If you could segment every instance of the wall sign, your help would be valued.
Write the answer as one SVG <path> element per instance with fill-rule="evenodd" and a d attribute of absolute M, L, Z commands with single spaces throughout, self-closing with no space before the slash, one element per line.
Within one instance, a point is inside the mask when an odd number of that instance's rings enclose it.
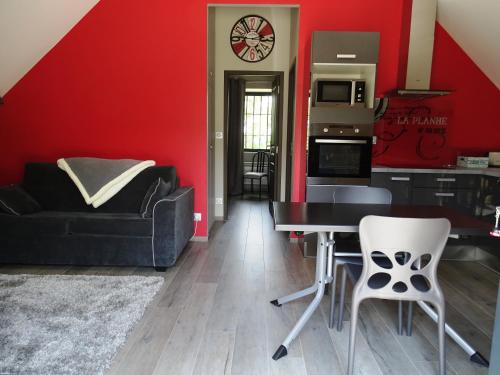
<path fill-rule="evenodd" d="M 247 15 L 238 20 L 233 27 L 230 34 L 230 44 L 233 51 L 240 59 L 246 62 L 258 62 L 263 60 L 272 52 L 275 42 L 275 35 L 272 25 L 263 17 L 256 15 Z"/>
<path fill-rule="evenodd" d="M 374 134 L 377 138 L 377 142 L 373 147 L 373 164 L 396 166 L 440 166 L 456 163 L 456 151 L 449 144 L 449 129 L 452 111 L 449 97 L 420 100 L 412 100 L 396 98 L 390 99 L 388 108 L 380 121 L 375 124 Z"/>

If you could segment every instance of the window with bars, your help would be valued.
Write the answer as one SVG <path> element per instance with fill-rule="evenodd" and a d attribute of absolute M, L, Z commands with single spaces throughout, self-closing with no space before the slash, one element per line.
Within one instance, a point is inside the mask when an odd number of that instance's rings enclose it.
<path fill-rule="evenodd" d="M 272 96 L 268 93 L 247 93 L 245 96 L 244 131 L 244 150 L 267 150 L 270 146 L 272 127 L 271 128 L 272 117 Z"/>

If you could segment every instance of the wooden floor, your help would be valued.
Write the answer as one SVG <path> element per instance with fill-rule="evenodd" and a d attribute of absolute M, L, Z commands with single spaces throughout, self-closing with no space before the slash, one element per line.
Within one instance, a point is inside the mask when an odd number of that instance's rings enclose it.
<path fill-rule="evenodd" d="M 278 361 L 271 360 L 272 355 L 310 301 L 309 297 L 278 308 L 268 303 L 274 298 L 304 288 L 313 282 L 315 261 L 302 258 L 298 245 L 290 243 L 284 235 L 274 231 L 266 202 L 234 201 L 230 209 L 230 220 L 217 224 L 209 243 L 190 243 L 176 265 L 165 273 L 165 284 L 114 360 L 108 375 L 189 374 L 253 374 L 258 375 L 273 374 L 344 374 L 346 369 L 349 322 L 345 322 L 343 332 L 327 329 L 328 297 L 313 316 L 297 340 L 292 343 L 287 356 Z M 361 307 L 356 359 L 356 374 L 436 374 L 438 362 L 436 325 L 417 308 L 413 337 L 399 336 L 395 332 L 396 307 L 394 303 L 371 300 Z M 489 357 L 496 297 L 499 275 L 475 262 L 443 261 L 440 267 L 441 282 L 447 298 L 447 321 L 484 354 Z M 161 275 L 151 269 L 100 267 L 6 267 L 0 267 L 0 273 L 132 274 Z M 458 346 L 447 340 L 447 368 L 449 374 L 487 374 L 487 370 L 471 363 Z"/>

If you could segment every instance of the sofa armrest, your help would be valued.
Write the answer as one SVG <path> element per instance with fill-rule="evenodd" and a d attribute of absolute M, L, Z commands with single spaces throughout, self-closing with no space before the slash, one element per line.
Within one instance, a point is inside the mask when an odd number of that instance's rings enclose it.
<path fill-rule="evenodd" d="M 193 187 L 180 187 L 164 198 L 155 203 L 152 216 L 153 220 L 152 250 L 153 254 L 153 263 L 155 267 L 165 267 L 173 265 L 194 233 L 194 224 L 193 220 L 194 208 L 194 191 Z"/>

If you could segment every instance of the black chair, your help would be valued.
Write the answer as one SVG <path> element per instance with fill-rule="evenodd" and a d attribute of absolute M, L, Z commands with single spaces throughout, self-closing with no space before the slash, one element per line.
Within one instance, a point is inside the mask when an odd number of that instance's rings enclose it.
<path fill-rule="evenodd" d="M 348 239 L 336 238 L 334 246 L 333 263 L 333 279 L 331 285 L 332 291 L 329 322 L 329 327 L 333 328 L 335 318 L 336 288 L 337 273 L 338 267 L 347 264 L 355 264 L 362 265 L 363 263 L 360 245 L 357 239 Z M 333 203 L 375 204 L 391 204 L 392 200 L 392 195 L 390 191 L 384 188 L 371 187 L 365 186 L 343 186 L 335 189 L 333 196 Z M 402 318 L 399 319 L 398 330 L 401 335 L 402 328 Z M 342 322 L 339 318 L 337 322 L 337 329 L 340 331 L 342 327 Z M 399 315 L 401 318 L 402 310 L 402 306 L 400 303 L 399 308 Z M 339 309 L 339 317 L 343 308 L 342 304 Z"/>
<path fill-rule="evenodd" d="M 254 154 L 252 158 L 252 164 L 251 171 L 244 173 L 243 178 L 243 195 L 244 193 L 244 185 L 245 179 L 251 179 L 251 192 L 254 192 L 253 184 L 254 180 L 259 180 L 259 199 L 261 199 L 262 187 L 262 179 L 267 177 L 268 189 L 269 192 L 269 179 L 268 175 L 269 165 L 269 154 L 263 151 L 259 151 Z"/>

